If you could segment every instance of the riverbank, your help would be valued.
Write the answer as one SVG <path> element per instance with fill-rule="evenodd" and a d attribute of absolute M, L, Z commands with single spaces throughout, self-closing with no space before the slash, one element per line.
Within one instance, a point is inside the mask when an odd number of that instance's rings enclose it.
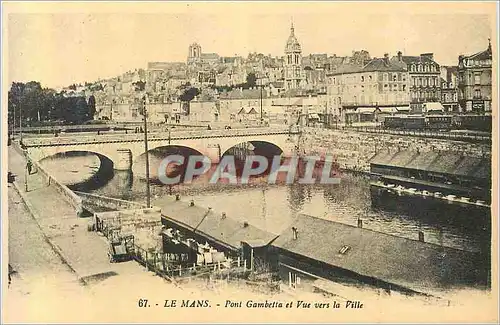
<path fill-rule="evenodd" d="M 50 188 L 39 188 L 35 174 L 30 176 L 29 189 L 24 199 L 32 204 L 32 212 L 40 214 L 31 221 L 38 222 L 40 232 L 57 244 L 62 251 L 73 250 L 73 258 L 69 257 L 65 259 L 76 272 L 69 271 L 70 284 L 65 284 L 62 276 L 43 271 L 33 276 L 22 267 L 15 265 L 19 273 L 12 282 L 7 311 L 7 321 L 30 322 L 89 322 L 93 321 L 106 322 L 128 322 L 132 319 L 142 322 L 177 322 L 186 320 L 208 322 L 221 321 L 221 314 L 213 312 L 217 304 L 224 306 L 226 299 L 245 302 L 249 300 L 257 301 L 274 300 L 285 302 L 298 300 L 319 301 L 339 300 L 339 297 L 328 298 L 318 295 L 310 295 L 289 291 L 274 295 L 266 295 L 251 291 L 247 285 L 240 283 L 215 283 L 207 284 L 194 279 L 177 287 L 161 279 L 134 262 L 112 264 L 110 273 L 88 278 L 85 286 L 78 285 L 79 265 L 86 257 L 85 250 L 89 250 L 81 236 L 89 236 L 93 241 L 105 244 L 95 233 L 88 233 L 86 227 L 67 227 L 78 220 L 71 209 L 65 210 L 60 208 L 65 203 L 50 200 Z M 464 300 L 456 301 L 452 300 L 449 308 L 445 304 L 397 296 L 387 297 L 375 296 L 361 289 L 340 287 L 336 289 L 339 296 L 351 299 L 362 300 L 365 305 L 363 312 L 353 313 L 350 309 L 330 310 L 315 310 L 315 315 L 323 321 L 330 322 L 342 320 L 366 322 L 383 316 L 385 320 L 410 319 L 421 313 L 423 307 L 432 314 L 438 312 L 442 315 L 442 320 L 457 320 L 457 311 L 482 304 L 489 304 L 491 298 L 483 293 L 467 293 L 469 299 L 472 295 L 476 300 L 473 304 L 460 305 Z M 245 320 L 259 322 L 273 321 L 284 322 L 292 318 L 296 321 L 312 321 L 310 310 L 305 309 L 277 310 L 259 309 L 257 314 L 254 309 L 246 308 L 231 310 L 220 307 L 224 320 L 230 322 Z M 201 299 L 210 301 L 213 308 L 197 309 L 195 314 L 191 309 L 178 308 L 174 310 L 162 308 L 166 299 Z M 17 185 L 24 183 L 23 170 L 26 163 L 9 148 L 9 170 L 17 175 Z M 25 255 L 25 250 L 36 251 L 22 242 L 14 247 L 12 254 Z M 40 264 L 45 263 L 51 265 L 56 262 L 52 259 L 43 259 L 39 262 L 27 266 L 40 270 Z M 154 304 L 151 308 L 139 308 L 138 298 L 147 299 Z M 10 210 L 9 221 L 19 215 L 19 211 Z M 21 279 L 33 277 L 20 288 Z M 101 251 L 95 250 L 94 254 L 105 254 L 106 250 Z M 22 233 L 15 236 L 21 240 L 25 237 Z M 479 321 L 485 318 L 483 314 L 477 316 Z M 18 190 L 22 193 L 24 188 L 18 186 Z M 52 251 L 49 245 L 44 250 Z M 65 240 L 57 243 L 57 238 Z M 15 198 L 12 192 L 8 196 Z M 474 315 L 473 307 L 470 315 Z"/>

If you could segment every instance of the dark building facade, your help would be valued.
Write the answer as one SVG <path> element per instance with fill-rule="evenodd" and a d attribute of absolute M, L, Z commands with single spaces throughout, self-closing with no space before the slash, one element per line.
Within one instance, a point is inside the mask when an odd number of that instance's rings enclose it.
<path fill-rule="evenodd" d="M 445 112 L 458 112 L 458 66 L 441 66 L 441 102 L 444 108 Z"/>
<path fill-rule="evenodd" d="M 492 87 L 492 53 L 491 44 L 490 42 L 487 49 L 469 56 L 459 56 L 458 69 L 458 101 L 461 112 L 491 113 Z"/>
<path fill-rule="evenodd" d="M 418 56 L 404 56 L 398 51 L 398 56 L 407 66 L 410 78 L 410 108 L 412 112 L 419 113 L 424 111 L 424 104 L 431 102 L 441 102 L 440 79 L 440 65 L 434 61 L 433 53 L 424 53 Z"/>

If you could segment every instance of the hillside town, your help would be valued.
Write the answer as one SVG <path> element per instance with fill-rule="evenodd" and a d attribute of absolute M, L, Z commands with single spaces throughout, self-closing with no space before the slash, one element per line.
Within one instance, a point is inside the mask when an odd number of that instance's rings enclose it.
<path fill-rule="evenodd" d="M 382 122 L 385 116 L 403 114 L 442 113 L 465 114 L 470 113 L 491 114 L 492 86 L 492 54 L 491 43 L 486 44 L 483 51 L 458 56 L 456 66 L 447 66 L 435 61 L 433 53 L 387 53 L 382 57 L 372 57 L 367 50 L 353 50 L 351 56 L 340 56 L 323 53 L 306 53 L 295 34 L 295 27 L 292 23 L 284 48 L 283 56 L 274 57 L 260 53 L 249 53 L 247 57 L 239 56 L 227 57 L 214 53 L 204 52 L 201 44 L 193 43 L 188 47 L 186 62 L 149 62 L 146 67 L 140 67 L 112 78 L 89 82 L 84 85 L 73 85 L 65 89 L 67 96 L 94 96 L 96 103 L 96 119 L 128 122 L 141 121 L 140 103 L 147 96 L 149 119 L 153 122 L 209 122 L 218 121 L 235 122 L 296 123 L 299 117 L 308 125 L 320 124 L 325 126 L 369 122 Z"/>
<path fill-rule="evenodd" d="M 486 305 L 495 289 L 492 261 L 492 210 L 495 206 L 492 158 L 494 154 L 493 51 L 489 33 L 477 33 L 456 44 L 459 49 L 475 41 L 476 53 L 457 53 L 455 65 L 441 63 L 425 38 L 426 53 L 407 53 L 403 44 L 400 50 L 375 56 L 364 47 L 354 46 L 351 55 L 312 53 L 301 42 L 298 24 L 277 26 L 289 32 L 279 56 L 254 52 L 243 55 L 225 56 L 188 33 L 185 62 L 148 62 L 116 76 L 84 81 L 56 89 L 46 88 L 33 76 L 13 80 L 8 96 L 7 168 L 9 241 L 8 284 L 11 317 L 26 321 L 19 308 L 34 319 L 39 309 L 50 309 L 40 302 L 51 292 L 64 301 L 52 303 L 57 311 L 66 303 L 98 316 L 125 309 L 141 311 L 168 308 L 197 307 L 196 316 L 201 310 L 232 309 L 241 318 L 241 309 L 285 309 L 289 300 L 295 309 L 327 305 L 331 310 L 371 309 L 386 313 L 398 302 L 421 314 L 421 305 L 454 314 L 474 297 L 476 305 Z M 109 34 L 116 28 L 103 19 Z M 60 315 L 51 310 L 46 322 Z M 20 33 L 31 33 L 19 24 Z"/>

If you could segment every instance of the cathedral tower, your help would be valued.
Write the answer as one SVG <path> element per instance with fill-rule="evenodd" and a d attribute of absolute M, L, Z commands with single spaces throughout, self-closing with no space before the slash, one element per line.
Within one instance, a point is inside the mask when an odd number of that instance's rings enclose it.
<path fill-rule="evenodd" d="M 294 27 L 292 22 L 290 35 L 287 41 L 285 49 L 284 70 L 284 75 L 285 83 L 284 85 L 286 89 L 294 89 L 299 87 L 302 80 L 304 79 L 303 76 L 301 64 L 302 58 L 302 54 L 301 47 L 294 33 Z"/>

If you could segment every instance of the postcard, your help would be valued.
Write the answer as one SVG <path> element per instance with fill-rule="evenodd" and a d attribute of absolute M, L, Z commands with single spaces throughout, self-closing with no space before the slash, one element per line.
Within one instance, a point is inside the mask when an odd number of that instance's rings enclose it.
<path fill-rule="evenodd" d="M 498 8 L 496 2 L 229 2 L 2 2 L 2 323 L 279 323 L 498 322 L 498 83 Z"/>

